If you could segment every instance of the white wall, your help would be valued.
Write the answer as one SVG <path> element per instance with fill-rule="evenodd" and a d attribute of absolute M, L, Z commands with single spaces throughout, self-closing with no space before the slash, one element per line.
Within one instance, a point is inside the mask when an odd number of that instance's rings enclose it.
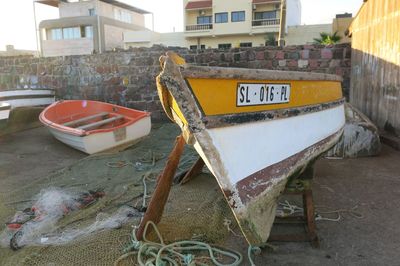
<path fill-rule="evenodd" d="M 93 39 L 85 38 L 80 39 L 62 40 L 46 40 L 42 42 L 43 56 L 46 57 L 54 56 L 75 55 L 80 55 L 91 54 L 94 49 L 93 43 Z"/>
<path fill-rule="evenodd" d="M 153 32 L 149 30 L 144 31 L 130 31 L 124 33 L 124 38 L 125 48 L 134 47 L 150 47 L 155 44 L 167 46 L 171 46 L 188 47 L 188 43 L 185 39 L 184 32 L 163 33 Z"/>
<path fill-rule="evenodd" d="M 121 28 L 109 25 L 104 25 L 105 48 L 105 50 L 110 50 L 114 48 L 122 48 L 124 47 L 123 34 L 126 30 Z"/>
<path fill-rule="evenodd" d="M 287 31 L 287 27 L 292 26 L 301 25 L 301 4 L 300 0 L 286 0 L 287 5 L 286 22 L 286 29 Z"/>
<path fill-rule="evenodd" d="M 313 25 L 304 25 L 294 26 L 290 26 L 289 25 L 287 34 L 285 38 L 286 45 L 299 45 L 310 44 L 314 43 L 314 38 L 319 38 L 321 32 L 325 32 L 330 34 L 332 31 L 332 24 L 315 24 Z"/>
<path fill-rule="evenodd" d="M 96 0 L 91 0 L 93 1 L 76 2 L 66 3 L 60 2 L 59 6 L 59 10 L 60 18 L 67 17 L 85 16 L 89 16 L 89 9 L 95 8 L 96 6 Z"/>

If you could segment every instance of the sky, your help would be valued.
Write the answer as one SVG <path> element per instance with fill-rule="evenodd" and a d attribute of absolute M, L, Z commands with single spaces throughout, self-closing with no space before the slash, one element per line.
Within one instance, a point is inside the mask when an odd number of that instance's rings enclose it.
<path fill-rule="evenodd" d="M 5 50 L 5 45 L 10 44 L 14 45 L 16 49 L 23 49 L 36 50 L 36 45 L 33 0 L 0 0 L 0 50 Z M 149 11 L 154 13 L 154 27 L 155 31 L 162 32 L 183 31 L 183 0 L 118 0 L 127 3 Z M 364 0 L 301 0 L 302 6 L 302 24 L 314 24 L 331 23 L 336 14 L 348 12 L 355 16 Z M 58 18 L 58 9 L 39 4 L 35 4 L 36 17 L 37 25 L 41 20 Z M 151 29 L 151 15 L 146 20 L 146 25 Z M 236 1 L 234 0 L 225 0 L 228 1 Z"/>

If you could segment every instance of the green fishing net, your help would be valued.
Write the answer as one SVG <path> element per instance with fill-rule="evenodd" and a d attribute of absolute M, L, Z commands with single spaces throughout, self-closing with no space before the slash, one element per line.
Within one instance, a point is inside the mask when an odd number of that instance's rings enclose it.
<path fill-rule="evenodd" d="M 37 195 L 44 189 L 53 187 L 76 193 L 99 189 L 104 189 L 105 196 L 86 208 L 74 211 L 57 221 L 55 232 L 61 234 L 69 230 L 83 230 L 97 221 L 99 214 L 110 216 L 123 206 L 142 207 L 144 187 L 143 182 L 144 176 L 150 196 L 155 186 L 155 179 L 162 170 L 176 138 L 180 132 L 174 124 L 159 124 L 154 126 L 150 135 L 137 144 L 122 152 L 101 154 L 86 157 L 66 168 L 57 171 L 34 182 L 13 188 L 0 196 L 0 230 L 4 230 L 5 224 L 16 211 L 31 207 Z M 168 242 L 185 239 L 193 239 L 205 241 L 211 243 L 222 243 L 224 239 L 230 232 L 227 226 L 227 221 L 232 222 L 230 229 L 237 226 L 230 210 L 213 176 L 207 172 L 205 167 L 205 172 L 183 186 L 173 185 L 159 228 L 164 238 Z M 0 247 L 0 265 L 113 265 L 116 259 L 122 255 L 126 246 L 129 242 L 133 226 L 138 225 L 140 219 L 134 217 L 118 228 L 100 230 L 88 233 L 65 244 L 59 245 L 27 245 L 18 250 L 14 251 L 7 247 Z M 178 171 L 178 175 L 189 169 L 199 157 L 191 147 L 186 146 Z M 128 258 L 119 265 L 133 265 L 133 258 Z"/>

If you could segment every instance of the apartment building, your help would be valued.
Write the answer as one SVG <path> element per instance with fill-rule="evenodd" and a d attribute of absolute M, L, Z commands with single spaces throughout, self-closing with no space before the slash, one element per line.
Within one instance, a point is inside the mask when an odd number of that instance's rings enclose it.
<path fill-rule="evenodd" d="M 50 20 L 41 21 L 39 25 L 41 54 L 44 56 L 54 56 L 77 55 L 99 53 L 116 48 L 124 48 L 124 32 L 129 31 L 140 31 L 145 29 L 145 14 L 151 14 L 149 12 L 115 0 L 36 0 L 37 3 L 58 7 L 59 11 L 59 18 Z"/>
<path fill-rule="evenodd" d="M 300 0 L 237 0 L 233 1 L 227 0 L 184 0 L 184 36 L 189 47 L 193 49 L 214 48 L 250 47 L 261 46 L 265 45 L 273 40 L 278 41 L 278 37 L 281 26 L 281 20 L 284 19 L 283 23 L 285 31 L 288 26 L 301 25 L 301 7 Z"/>

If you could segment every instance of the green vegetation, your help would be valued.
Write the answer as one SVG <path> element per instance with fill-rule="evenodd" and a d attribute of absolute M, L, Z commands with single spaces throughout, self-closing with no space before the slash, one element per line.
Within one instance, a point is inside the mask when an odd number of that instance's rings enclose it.
<path fill-rule="evenodd" d="M 276 46 L 277 44 L 276 38 L 275 38 L 274 34 L 268 34 L 265 38 L 266 42 L 265 43 L 266 46 Z"/>
<path fill-rule="evenodd" d="M 317 44 L 329 45 L 338 43 L 342 38 L 342 37 L 337 35 L 337 32 L 336 32 L 331 35 L 327 33 L 322 32 L 321 34 L 320 32 L 320 38 L 314 38 L 314 42 Z"/>

